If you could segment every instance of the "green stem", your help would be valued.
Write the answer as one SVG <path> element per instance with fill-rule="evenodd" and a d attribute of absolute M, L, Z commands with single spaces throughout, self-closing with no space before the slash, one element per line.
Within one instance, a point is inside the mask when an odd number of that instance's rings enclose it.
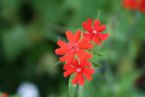
<path fill-rule="evenodd" d="M 78 97 L 78 93 L 80 92 L 78 92 L 79 88 L 79 85 L 77 84 L 75 92 L 75 96 L 73 97 Z"/>

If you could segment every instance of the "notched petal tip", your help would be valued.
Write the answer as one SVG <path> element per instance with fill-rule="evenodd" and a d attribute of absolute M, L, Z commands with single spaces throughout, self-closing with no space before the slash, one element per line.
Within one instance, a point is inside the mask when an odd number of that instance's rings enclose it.
<path fill-rule="evenodd" d="M 62 57 L 61 57 L 58 59 L 62 62 L 64 62 L 66 60 Z"/>
<path fill-rule="evenodd" d="M 57 44 L 61 47 L 66 47 L 66 42 L 65 42 L 60 39 L 57 41 Z"/>
<path fill-rule="evenodd" d="M 87 21 L 88 24 L 92 24 L 92 19 L 90 18 L 88 18 Z"/>
<path fill-rule="evenodd" d="M 97 18 L 94 22 L 94 29 L 98 29 L 100 25 L 100 22 Z"/>
<path fill-rule="evenodd" d="M 74 36 L 72 32 L 70 31 L 66 31 L 66 35 L 68 40 L 70 41 L 68 42 L 73 42 L 73 37 L 74 39 L 73 35 Z"/>
<path fill-rule="evenodd" d="M 65 78 L 69 76 L 70 74 L 67 70 L 66 72 L 65 70 L 64 75 Z"/>
<path fill-rule="evenodd" d="M 81 36 L 81 31 L 79 30 L 77 30 L 75 34 L 73 36 L 73 42 L 78 42 L 80 40 Z"/>
<path fill-rule="evenodd" d="M 59 55 L 63 55 L 65 52 L 65 50 L 60 48 L 59 48 L 55 50 L 55 54 Z"/>
<path fill-rule="evenodd" d="M 106 34 L 101 34 L 100 37 L 101 40 L 104 41 L 108 39 L 109 35 L 108 33 L 104 33 Z"/>
<path fill-rule="evenodd" d="M 98 28 L 98 32 L 101 32 L 105 30 L 106 29 L 106 25 L 102 25 Z"/>
<path fill-rule="evenodd" d="M 59 50 L 57 48 L 55 51 L 55 54 L 59 55 Z"/>
<path fill-rule="evenodd" d="M 88 18 L 86 22 L 85 20 L 82 24 L 83 28 L 88 31 L 90 31 L 88 32 L 92 31 L 92 19 L 90 17 L 89 20 Z"/>

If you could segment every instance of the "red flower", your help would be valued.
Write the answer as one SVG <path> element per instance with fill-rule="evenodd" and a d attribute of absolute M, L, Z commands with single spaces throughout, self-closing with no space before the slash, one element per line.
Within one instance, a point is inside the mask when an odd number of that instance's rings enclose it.
<path fill-rule="evenodd" d="M 107 39 L 109 35 L 110 34 L 102 34 L 102 30 L 103 32 L 106 28 L 106 26 L 104 25 L 100 25 L 100 21 L 99 20 L 95 20 L 93 27 L 92 24 L 92 19 L 88 19 L 88 20 L 82 23 L 83 28 L 88 32 L 84 34 L 85 38 L 88 40 L 93 40 L 96 44 L 100 45 L 102 42 L 103 41 Z"/>
<path fill-rule="evenodd" d="M 80 65 L 78 61 L 79 60 L 74 60 L 74 62 L 73 60 L 71 64 L 65 64 L 64 66 L 64 70 L 66 70 L 64 73 L 64 77 L 66 77 L 72 74 L 75 74 L 75 76 L 73 80 L 72 81 L 73 84 L 77 84 L 77 83 L 81 85 L 84 85 L 84 76 L 88 81 L 92 80 L 92 74 L 94 74 L 94 69 L 92 68 L 91 67 L 92 64 L 86 61 L 82 61 Z"/>
<path fill-rule="evenodd" d="M 124 8 L 131 10 L 137 9 L 138 5 L 137 0 L 123 0 L 123 4 Z"/>
<path fill-rule="evenodd" d="M 141 12 L 145 12 L 145 0 L 125 0 L 123 1 L 123 5 L 126 9 L 133 10 L 139 10 Z"/>
<path fill-rule="evenodd" d="M 139 4 L 139 8 L 140 12 L 143 12 L 141 13 L 145 12 L 145 0 L 140 0 Z"/>
<path fill-rule="evenodd" d="M 85 50 L 87 50 L 93 47 L 93 45 L 85 40 L 86 39 L 80 39 L 81 37 L 81 32 L 78 30 L 74 35 L 71 31 L 67 31 L 66 33 L 67 39 L 70 41 L 67 43 L 61 40 L 58 40 L 57 44 L 61 47 L 57 49 L 56 48 L 55 53 L 59 55 L 65 55 L 61 57 L 60 60 L 60 61 L 65 62 L 63 61 L 70 62 L 76 57 L 77 54 L 77 57 L 81 60 L 79 61 L 84 60 L 86 60 L 91 58 L 93 56 L 89 53 L 84 51 Z"/>
<path fill-rule="evenodd" d="M 8 97 L 8 94 L 7 93 L 3 93 L 2 96 L 3 97 Z"/>

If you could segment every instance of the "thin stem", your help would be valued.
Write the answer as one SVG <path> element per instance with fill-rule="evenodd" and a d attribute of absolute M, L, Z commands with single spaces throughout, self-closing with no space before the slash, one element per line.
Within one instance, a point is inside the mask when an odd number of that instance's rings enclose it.
<path fill-rule="evenodd" d="M 75 96 L 73 97 L 78 97 L 78 96 L 79 90 L 78 92 L 79 88 L 79 87 L 78 83 L 76 87 Z"/>

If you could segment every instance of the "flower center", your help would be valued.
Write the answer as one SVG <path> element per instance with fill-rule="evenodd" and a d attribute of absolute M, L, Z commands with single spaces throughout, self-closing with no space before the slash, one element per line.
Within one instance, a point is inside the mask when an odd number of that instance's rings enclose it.
<path fill-rule="evenodd" d="M 96 34 L 98 33 L 97 30 L 93 30 L 93 33 Z"/>
<path fill-rule="evenodd" d="M 83 70 L 81 68 L 77 68 L 76 70 L 77 72 L 81 72 Z"/>
<path fill-rule="evenodd" d="M 78 43 L 69 43 L 68 45 L 72 52 L 80 50 L 79 49 L 79 47 Z"/>

